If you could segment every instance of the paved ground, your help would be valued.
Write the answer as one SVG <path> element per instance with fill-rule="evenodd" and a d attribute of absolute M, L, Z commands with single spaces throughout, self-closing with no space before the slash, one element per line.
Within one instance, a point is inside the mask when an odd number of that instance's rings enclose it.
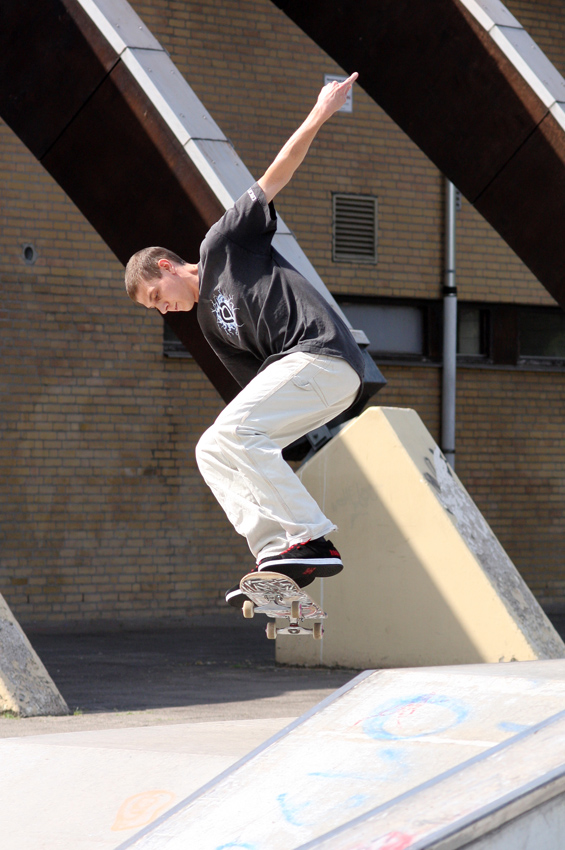
<path fill-rule="evenodd" d="M 23 719 L 0 715 L 0 738 L 66 732 L 211 721 L 232 721 L 298 717 L 356 675 L 357 670 L 288 668 L 275 664 L 274 643 L 264 637 L 264 623 L 259 620 L 231 625 L 179 628 L 166 631 L 128 631 L 105 634 L 29 634 L 32 643 L 73 713 L 68 717 L 27 718 Z M 565 640 L 565 617 L 553 617 L 553 624 Z"/>
<path fill-rule="evenodd" d="M 258 621 L 218 627 L 182 628 L 165 631 L 78 635 L 73 634 L 27 635 L 73 713 L 70 717 L 29 718 L 23 719 L 0 715 L 0 738 L 63 732 L 210 721 L 297 717 L 309 709 L 356 675 L 357 671 L 289 668 L 276 666 L 273 643 L 265 638 L 263 624 Z"/>

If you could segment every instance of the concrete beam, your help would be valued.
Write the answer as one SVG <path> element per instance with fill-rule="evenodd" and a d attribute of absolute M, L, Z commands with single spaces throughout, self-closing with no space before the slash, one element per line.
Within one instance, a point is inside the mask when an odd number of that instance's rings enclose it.
<path fill-rule="evenodd" d="M 200 244 L 208 229 L 255 180 L 221 130 L 162 47 L 125 0 L 28 0 L 3 0 L 0 34 L 0 115 L 59 184 L 124 265 L 136 250 L 152 245 L 164 245 L 190 261 L 198 259 Z M 226 401 L 231 400 L 241 388 L 205 340 L 197 321 L 197 308 L 187 313 L 167 314 L 165 319 Z M 340 314 L 341 310 L 281 218 L 273 247 L 308 279 Z M 366 351 L 366 389 L 363 404 L 386 382 Z M 351 330 L 361 346 L 369 343 L 363 332 Z"/>
<path fill-rule="evenodd" d="M 561 305 L 565 307 L 565 240 L 557 222 L 565 221 L 565 80 L 500 0 L 379 0 L 361 0 L 353 5 L 339 0 L 328 5 L 324 0 L 272 0 L 347 72 L 360 71 L 360 84 L 482 214 Z"/>
<path fill-rule="evenodd" d="M 67 705 L 29 641 L 3 598 L 0 594 L 0 712 L 10 712 L 22 717 L 28 717 L 42 715 L 66 715 L 70 713 Z"/>
<path fill-rule="evenodd" d="M 312 591 L 328 614 L 323 642 L 301 640 L 286 636 L 277 637 L 277 660 L 281 663 L 357 667 L 394 667 L 565 658 L 565 646 L 459 479 L 447 463 L 425 426 L 413 410 L 371 407 L 347 426 L 299 470 L 300 479 L 340 529 L 332 538 L 344 558 L 345 570 L 337 576 L 317 582 Z"/>

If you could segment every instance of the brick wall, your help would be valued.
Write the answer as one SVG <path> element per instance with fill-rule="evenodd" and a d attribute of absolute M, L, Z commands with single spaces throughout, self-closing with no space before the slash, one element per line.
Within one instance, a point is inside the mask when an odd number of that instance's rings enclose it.
<path fill-rule="evenodd" d="M 221 408 L 220 398 L 194 362 L 162 359 L 162 317 L 135 308 L 124 294 L 122 268 L 63 193 L 4 125 L 0 135 L 0 179 L 2 187 L 1 350 L 3 369 L 0 383 L 2 418 L 0 505 L 2 510 L 0 572 L 0 591 L 24 624 L 175 618 L 225 609 L 222 592 L 250 560 L 244 542 L 235 535 L 200 478 L 193 456 L 197 438 Z M 37 262 L 28 267 L 21 253 L 26 242 L 37 249 Z"/>
<path fill-rule="evenodd" d="M 495 370 L 460 369 L 458 377 L 458 437 L 457 471 L 534 593 L 547 605 L 562 606 L 565 600 L 565 574 L 563 562 L 565 547 L 565 525 L 562 520 L 565 501 L 565 456 L 563 444 L 563 424 L 565 416 L 565 376 L 548 373 Z"/>
<path fill-rule="evenodd" d="M 232 530 L 199 477 L 194 460 L 195 441 L 222 406 L 219 397 L 193 362 L 162 359 L 161 319 L 134 307 L 123 294 L 122 268 L 76 209 L 4 125 L 0 127 L 0 248 L 2 381 L 0 590 L 23 624 L 159 621 L 214 612 L 229 615 L 222 593 L 251 562 L 245 544 Z M 354 89 L 354 113 L 336 116 L 322 131 L 292 184 L 277 200 L 279 210 L 333 293 L 438 298 L 441 292 L 443 181 L 437 170 L 359 87 Z M 565 453 L 559 439 L 564 375 L 461 368 L 458 391 L 457 470 L 511 556 L 542 600 L 565 604 L 561 523 Z M 135 2 L 135 8 L 160 40 L 257 178 L 312 105 L 326 73 L 341 71 L 268 0 L 201 2 Z M 464 200 L 458 219 L 458 283 L 464 299 L 550 304 L 553 300 L 491 229 Z M 331 195 L 333 191 L 372 193 L 379 197 L 379 263 L 375 266 L 331 262 Z M 377 399 L 383 404 L 415 407 L 437 440 L 439 436 L 441 371 L 436 367 L 383 365 L 389 384 Z M 515 2 L 511 6 L 558 65 L 565 39 L 563 14 L 558 3 Z M 22 244 L 33 243 L 39 255 L 34 265 L 25 265 Z"/>

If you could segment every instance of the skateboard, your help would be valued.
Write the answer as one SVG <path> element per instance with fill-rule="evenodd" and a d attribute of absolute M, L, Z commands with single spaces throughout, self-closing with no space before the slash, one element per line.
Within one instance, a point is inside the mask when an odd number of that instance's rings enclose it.
<path fill-rule="evenodd" d="M 323 635 L 322 622 L 314 622 L 312 630 L 301 625 L 304 620 L 318 620 L 325 619 L 327 615 L 296 582 L 284 575 L 274 572 L 259 572 L 255 571 L 243 577 L 240 582 L 240 588 L 249 598 L 243 604 L 243 617 L 252 618 L 255 613 L 265 614 L 269 617 L 289 619 L 289 626 L 285 628 L 277 628 L 274 620 L 268 621 L 266 629 L 267 638 L 275 639 L 277 634 L 310 635 L 315 639 L 321 639 Z"/>

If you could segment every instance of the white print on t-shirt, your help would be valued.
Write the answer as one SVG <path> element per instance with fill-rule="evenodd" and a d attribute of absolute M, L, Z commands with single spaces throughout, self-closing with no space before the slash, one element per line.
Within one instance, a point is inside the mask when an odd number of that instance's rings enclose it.
<path fill-rule="evenodd" d="M 239 336 L 239 326 L 235 315 L 236 309 L 231 298 L 226 298 L 221 292 L 216 297 L 212 302 L 212 308 L 218 324 L 220 328 L 230 335 Z"/>
<path fill-rule="evenodd" d="M 249 190 L 248 188 L 248 193 L 252 201 L 256 201 L 257 200 L 256 196 L 251 188 Z"/>

